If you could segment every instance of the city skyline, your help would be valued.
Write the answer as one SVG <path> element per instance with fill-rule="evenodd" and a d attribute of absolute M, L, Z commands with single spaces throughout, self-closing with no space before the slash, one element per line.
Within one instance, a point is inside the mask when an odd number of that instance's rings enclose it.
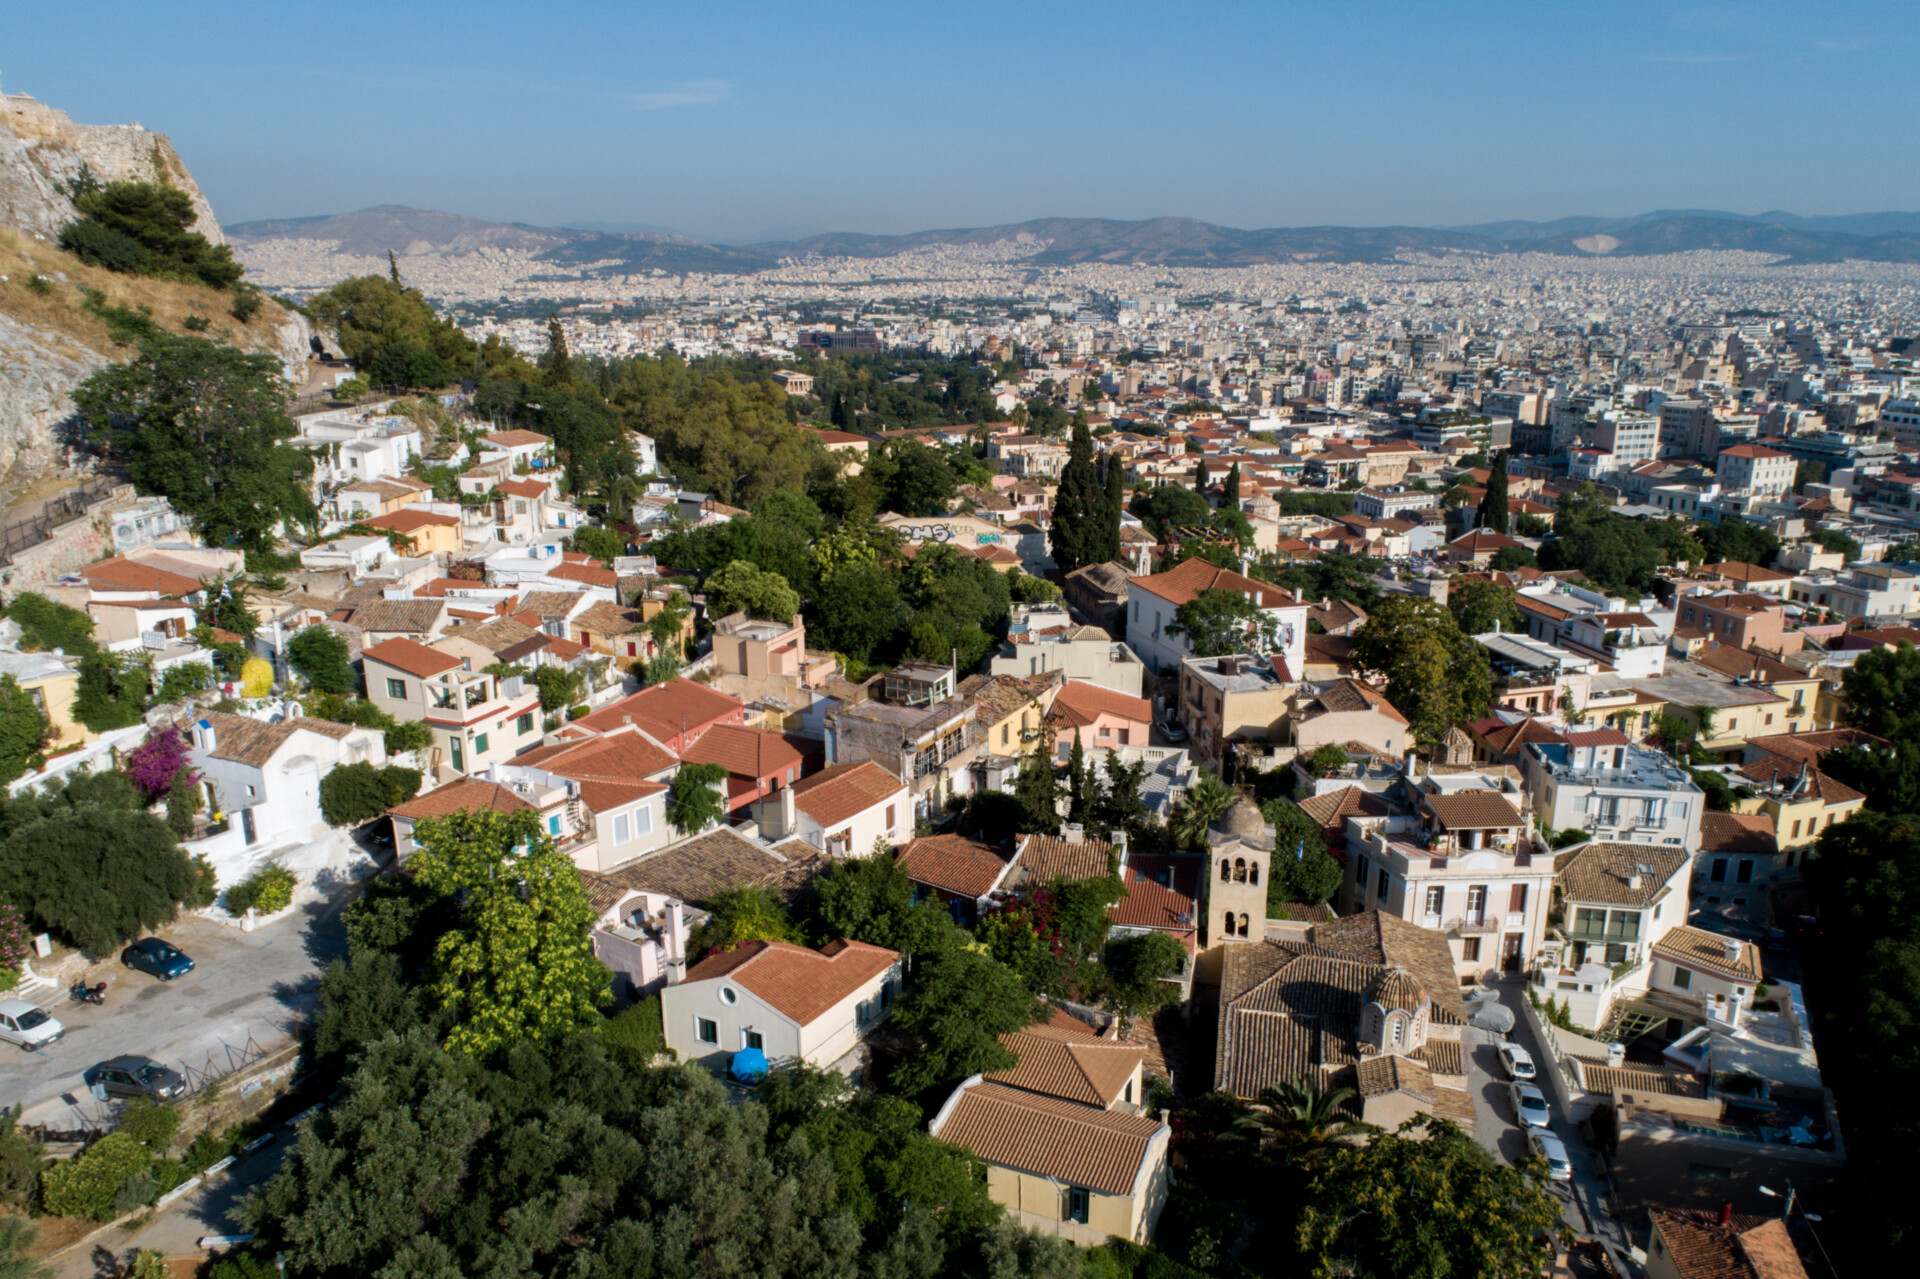
<path fill-rule="evenodd" d="M 496 5 L 383 9 L 347 2 L 316 29 L 311 14 L 235 11 L 214 28 L 150 6 L 107 6 L 84 46 L 51 11 L 14 17 L 5 84 L 98 122 L 135 119 L 172 137 L 224 222 L 315 215 L 397 203 L 544 226 L 608 224 L 738 242 L 824 230 L 897 233 L 1058 217 L 1190 217 L 1237 228 L 1327 225 L 1449 227 L 1507 219 L 1631 216 L 1657 209 L 1787 210 L 1806 216 L 1920 208 L 1920 183 L 1883 157 L 1910 152 L 1920 129 L 1889 95 L 1915 39 L 1893 5 L 1625 6 L 1546 12 L 1501 4 L 1443 13 L 1396 3 L 1325 10 L 1221 3 L 1171 22 L 1145 6 L 976 7 L 964 21 L 853 4 L 822 16 L 754 4 L 688 14 L 581 6 L 562 14 Z"/>

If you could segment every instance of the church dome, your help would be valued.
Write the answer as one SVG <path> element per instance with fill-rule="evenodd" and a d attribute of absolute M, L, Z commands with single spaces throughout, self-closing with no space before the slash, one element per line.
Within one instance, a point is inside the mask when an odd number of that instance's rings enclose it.
<path fill-rule="evenodd" d="M 1421 982 L 1405 970 L 1397 967 L 1388 969 L 1373 980 L 1366 993 L 1367 1002 L 1378 1004 L 1383 1010 L 1392 1011 L 1416 1012 L 1428 1002 L 1428 994 Z"/>
<path fill-rule="evenodd" d="M 1243 795 L 1229 807 L 1216 824 L 1216 830 L 1225 835 L 1241 839 L 1251 838 L 1258 839 L 1266 836 L 1267 824 L 1257 805 L 1248 797 Z"/>

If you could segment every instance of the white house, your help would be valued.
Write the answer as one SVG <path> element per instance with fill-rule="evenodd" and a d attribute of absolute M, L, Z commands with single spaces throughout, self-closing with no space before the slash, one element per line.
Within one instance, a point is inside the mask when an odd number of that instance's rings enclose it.
<path fill-rule="evenodd" d="M 1663 845 L 1693 851 L 1698 848 L 1706 797 L 1685 770 L 1663 753 L 1633 744 L 1621 730 L 1606 729 L 1568 731 L 1563 741 L 1527 742 L 1522 749 L 1520 763 L 1535 818 L 1549 829 L 1585 828 L 1593 838 Z"/>
<path fill-rule="evenodd" d="M 685 982 L 668 986 L 660 993 L 666 1043 L 682 1059 L 723 1066 L 740 1049 L 758 1049 L 770 1063 L 797 1059 L 853 1077 L 861 1069 L 865 1037 L 883 1020 L 900 989 L 902 956 L 897 951 L 843 939 L 817 951 L 784 942 L 754 941 L 706 957 L 687 972 Z"/>
<path fill-rule="evenodd" d="M 850 765 L 835 765 L 797 781 L 789 789 L 794 807 L 795 834 L 819 850 L 841 856 L 867 856 L 881 839 L 891 846 L 905 842 L 913 834 L 913 808 L 907 786 L 878 763 L 868 760 Z"/>
<path fill-rule="evenodd" d="M 273 721 L 209 711 L 191 726 L 191 763 L 202 775 L 210 806 L 236 822 L 248 847 L 306 844 L 331 829 L 320 813 L 320 781 L 338 765 L 363 761 L 381 765 L 387 760 L 382 732 L 295 714 Z"/>
<path fill-rule="evenodd" d="M 1720 451 L 1716 461 L 1716 478 L 1730 491 L 1759 495 L 1779 495 L 1792 490 L 1797 465 L 1795 457 L 1755 444 L 1742 444 Z"/>
<path fill-rule="evenodd" d="M 1273 621 L 1277 634 L 1271 651 L 1285 656 L 1289 671 L 1297 673 L 1303 668 L 1308 606 L 1285 590 L 1215 565 L 1201 558 L 1192 558 L 1163 573 L 1130 578 L 1126 622 L 1126 640 L 1155 673 L 1177 672 L 1181 660 L 1193 652 L 1187 637 L 1170 633 L 1177 609 L 1207 590 L 1233 591 L 1252 598 L 1263 618 Z"/>
<path fill-rule="evenodd" d="M 594 955 L 614 974 L 614 998 L 624 1003 L 650 995 L 684 975 L 691 924 L 687 906 L 668 894 L 607 886 L 610 902 L 595 894 L 599 884 L 589 880 L 588 891 L 598 915 L 589 936 Z"/>

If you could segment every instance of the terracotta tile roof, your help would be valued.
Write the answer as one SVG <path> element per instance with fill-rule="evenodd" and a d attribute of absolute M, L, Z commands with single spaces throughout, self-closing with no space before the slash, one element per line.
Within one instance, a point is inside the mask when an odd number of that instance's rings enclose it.
<path fill-rule="evenodd" d="M 1093 725 L 1102 714 L 1139 723 L 1150 722 L 1152 715 L 1151 703 L 1147 699 L 1128 696 L 1115 690 L 1083 681 L 1070 679 L 1063 685 L 1053 701 L 1053 713 L 1066 723 L 1075 727 Z"/>
<path fill-rule="evenodd" d="M 1524 824 L 1522 816 L 1506 796 L 1490 791 L 1465 791 L 1461 792 L 1420 795 L 1419 801 L 1444 829 L 1453 830 L 1518 827 Z"/>
<path fill-rule="evenodd" d="M 1674 1270 L 1683 1279 L 1806 1279 L 1807 1273 L 1783 1221 L 1777 1218 L 1735 1213 L 1727 1224 L 1721 1224 L 1719 1214 L 1709 1210 L 1653 1208 L 1649 1214 Z"/>
<path fill-rule="evenodd" d="M 1031 704 L 1038 703 L 1044 715 L 1054 699 L 1054 690 L 1062 684 L 1062 677 L 1057 673 L 1025 677 L 1002 675 L 990 677 L 966 694 L 980 707 L 981 723 L 990 726 L 1008 718 Z M 1105 631 L 1097 632 L 1104 639 Z"/>
<path fill-rule="evenodd" d="M 1195 930 L 1195 899 L 1204 859 L 1191 856 L 1136 855 L 1131 857 L 1121 877 L 1125 896 L 1109 910 L 1109 919 L 1113 925 L 1143 927 L 1173 931 Z"/>
<path fill-rule="evenodd" d="M 1375 711 L 1395 722 L 1405 725 L 1408 721 L 1380 692 L 1356 679 L 1347 678 L 1336 681 L 1320 692 L 1299 717 L 1304 720 L 1332 713 L 1357 713 Z"/>
<path fill-rule="evenodd" d="M 1578 1057 L 1580 1080 L 1586 1091 L 1603 1094 L 1621 1091 L 1658 1095 L 1699 1097 L 1704 1095 L 1704 1089 L 1692 1074 L 1678 1074 L 1667 1071 L 1630 1067 L 1610 1067 L 1596 1058 Z"/>
<path fill-rule="evenodd" d="M 492 651 L 504 661 L 512 662 L 518 658 L 504 656 L 508 651 L 531 640 L 544 637 L 542 633 L 510 617 L 495 617 L 490 620 L 460 630 L 459 639 Z"/>
<path fill-rule="evenodd" d="M 552 579 L 577 582 L 614 589 L 618 585 L 618 577 L 613 570 L 594 564 L 579 564 L 567 563 L 549 571 L 546 575 Z M 616 608 L 610 602 L 602 601 L 596 607 Z M 631 619 L 636 625 L 640 620 L 637 609 Z M 608 630 L 612 628 L 604 625 L 595 629 Z"/>
<path fill-rule="evenodd" d="M 488 781 L 468 779 L 445 785 L 388 810 L 391 815 L 415 820 L 446 817 L 456 812 L 471 811 L 488 811 L 506 813 L 532 808 L 531 804 L 504 786 Z"/>
<path fill-rule="evenodd" d="M 583 592 L 532 590 L 527 592 L 519 602 L 516 612 L 534 614 L 544 622 L 566 619 L 583 609 L 588 597 Z"/>
<path fill-rule="evenodd" d="M 1432 1102 L 1435 1092 L 1430 1070 L 1423 1064 L 1400 1054 L 1387 1054 L 1363 1059 L 1356 1066 L 1357 1091 L 1364 1100 L 1396 1092 L 1403 1092 L 1423 1101 Z"/>
<path fill-rule="evenodd" d="M 1204 589 L 1221 589 L 1242 592 L 1255 599 L 1259 607 L 1270 609 L 1297 605 L 1299 601 L 1290 593 L 1272 585 L 1259 582 L 1231 570 L 1221 568 L 1202 559 L 1194 558 L 1183 562 L 1166 572 L 1130 578 L 1128 587 L 1144 590 L 1178 605 L 1190 602 Z"/>
<path fill-rule="evenodd" d="M 893 800 L 904 800 L 906 787 L 899 779 L 875 762 L 869 760 L 851 765 L 835 765 L 796 782 L 792 787 L 796 809 L 825 828 L 830 828 L 878 805 Z"/>
<path fill-rule="evenodd" d="M 1759 983 L 1762 973 L 1759 948 L 1753 944 L 1685 925 L 1676 925 L 1650 946 L 1652 951 L 1733 980 Z M 1727 958 L 1726 949 L 1729 943 L 1739 948 L 1734 958 Z"/>
<path fill-rule="evenodd" d="M 1823 731 L 1753 737 L 1747 739 L 1745 746 L 1775 755 L 1815 765 L 1828 751 L 1853 746 L 1884 750 L 1892 746 L 1888 741 L 1861 730 L 1850 728 L 1837 728 Z"/>
<path fill-rule="evenodd" d="M 789 904 L 799 899 L 810 880 L 830 862 L 804 843 L 805 855 L 769 848 L 725 827 L 645 855 L 600 876 L 627 888 L 663 892 L 691 905 L 705 907 L 720 890 L 746 886 L 765 886 Z"/>
<path fill-rule="evenodd" d="M 214 728 L 215 746 L 208 753 L 211 757 L 256 768 L 263 767 L 296 732 L 306 731 L 342 741 L 354 730 L 353 726 L 322 719 L 305 717 L 286 719 L 274 723 L 218 712 L 207 712 L 200 718 Z"/>
<path fill-rule="evenodd" d="M 85 566 L 80 571 L 94 590 L 127 590 L 150 591 L 166 596 L 179 597 L 199 591 L 204 587 L 201 581 L 122 557 L 117 557 Z"/>
<path fill-rule="evenodd" d="M 1522 747 L 1529 742 L 1552 743 L 1564 741 L 1563 736 L 1542 719 L 1529 716 L 1508 725 L 1496 719 L 1481 720 L 1470 726 L 1475 733 L 1483 739 L 1492 753 L 1503 757 L 1517 755 Z"/>
<path fill-rule="evenodd" d="M 1349 786 L 1324 792 L 1297 804 L 1321 828 L 1343 827 L 1346 819 L 1351 816 L 1384 816 L 1394 812 L 1393 806 L 1376 794 L 1356 786 Z"/>
<path fill-rule="evenodd" d="M 1429 1038 L 1415 1056 L 1422 1061 L 1433 1074 L 1455 1076 L 1464 1075 L 1464 1051 L 1462 1042 L 1457 1039 Z"/>
<path fill-rule="evenodd" d="M 1729 581 L 1754 583 L 1759 582 L 1771 583 L 1791 580 L 1792 575 L 1768 568 L 1739 561 L 1726 561 L 1702 566 L 1703 571 L 1715 574 Z"/>
<path fill-rule="evenodd" d="M 369 602 L 353 609 L 347 623 L 369 633 L 428 634 L 444 621 L 448 606 L 443 599 L 381 600 Z"/>
<path fill-rule="evenodd" d="M 532 445 L 536 446 L 552 444 L 551 438 L 532 431 L 514 429 L 488 434 L 483 437 L 483 442 L 506 448 Z"/>
<path fill-rule="evenodd" d="M 1701 851 L 1743 854 L 1772 855 L 1778 850 L 1772 818 L 1760 813 L 1748 814 L 1708 811 L 1701 815 Z"/>
<path fill-rule="evenodd" d="M 408 535 L 424 527 L 458 527 L 461 521 L 459 516 L 422 510 L 415 505 L 386 514 L 367 518 L 358 522 L 364 527 L 385 530 Z"/>
<path fill-rule="evenodd" d="M 680 735 L 684 727 L 689 733 L 739 712 L 745 704 L 739 699 L 686 679 L 676 679 L 649 687 L 568 725 L 568 729 L 580 733 L 609 733 L 628 726 L 641 728 L 663 741 Z"/>
<path fill-rule="evenodd" d="M 556 743 L 521 753 L 512 760 L 516 766 L 537 767 L 560 776 L 581 780 L 640 782 L 674 767 L 678 762 L 674 756 L 646 735 L 635 732 L 624 732 L 599 738 Z"/>
<path fill-rule="evenodd" d="M 1026 883 L 1045 886 L 1057 878 L 1070 882 L 1082 882 L 1109 874 L 1112 866 L 1112 844 L 1106 841 L 1094 840 L 1070 842 L 1055 836 L 1029 835 L 1018 841 L 1016 858 Z"/>
<path fill-rule="evenodd" d="M 1375 909 L 1315 926 L 1310 939 L 1316 950 L 1359 957 L 1378 966 L 1402 968 L 1421 982 L 1432 999 L 1437 1020 L 1464 1020 L 1466 1008 L 1458 992 L 1451 953 L 1443 935 Z"/>
<path fill-rule="evenodd" d="M 1738 771 L 1744 777 L 1766 786 L 1781 789 L 1803 799 L 1817 799 L 1824 807 L 1864 801 L 1863 794 L 1826 774 L 1813 765 L 1770 754 L 1752 763 L 1741 765 Z"/>
<path fill-rule="evenodd" d="M 521 498 L 539 498 L 547 496 L 550 491 L 549 485 L 541 481 L 530 479 L 513 479 L 501 483 L 498 487 L 504 494 Z"/>
<path fill-rule="evenodd" d="M 1115 1195 L 1133 1195 L 1146 1169 L 1164 1156 L 1170 1129 L 1152 1119 L 1091 1108 L 977 1079 L 964 1083 L 930 1126 L 934 1137 L 967 1149 L 983 1161 Z"/>
<path fill-rule="evenodd" d="M 362 657 L 424 679 L 462 667 L 462 660 L 412 640 L 401 638 L 394 638 L 363 649 Z"/>
<path fill-rule="evenodd" d="M 897 863 L 914 882 L 928 885 L 962 897 L 978 898 L 986 895 L 1001 884 L 1010 864 L 1005 856 L 990 846 L 956 835 L 936 835 L 917 838 L 905 846 L 897 856 Z"/>
<path fill-rule="evenodd" d="M 1476 529 L 1449 543 L 1450 549 L 1474 555 L 1491 554 L 1500 550 L 1522 546 L 1520 542 L 1503 534 L 1483 529 Z"/>
<path fill-rule="evenodd" d="M 1619 729 L 1604 729 L 1577 731 L 1571 731 L 1565 734 L 1565 740 L 1568 745 L 1578 747 L 1621 746 L 1631 745 L 1631 739 Z"/>
<path fill-rule="evenodd" d="M 984 1079 L 1019 1089 L 1103 1109 L 1121 1099 L 1125 1087 L 1146 1058 L 1145 1050 L 1137 1046 L 1099 1039 L 1086 1032 L 1051 1030 L 1043 1026 L 1030 1030 L 999 1035 L 999 1042 L 1020 1058 L 1014 1068 L 985 1072 Z"/>
<path fill-rule="evenodd" d="M 1733 678 L 1749 679 L 1764 683 L 1811 682 L 1819 680 L 1817 675 L 1764 655 L 1725 645 L 1710 645 L 1691 655 L 1692 662 Z"/>
<path fill-rule="evenodd" d="M 1640 907 L 1648 906 L 1666 894 L 1669 880 L 1689 862 L 1688 853 L 1671 846 L 1594 841 L 1562 851 L 1555 856 L 1555 885 L 1570 902 Z M 1651 866 L 1651 874 L 1636 871 L 1639 865 Z M 1630 881 L 1638 873 L 1639 883 L 1635 888 Z"/>
<path fill-rule="evenodd" d="M 687 971 L 684 981 L 688 983 L 724 977 L 747 990 L 802 1026 L 808 1025 L 888 971 L 901 959 L 900 952 L 851 940 L 839 940 L 817 951 L 779 941 L 752 941 L 702 960 Z"/>
<path fill-rule="evenodd" d="M 585 806 L 596 814 L 605 813 L 645 798 L 664 793 L 668 788 L 665 783 L 587 780 L 579 783 L 579 795 Z"/>
<path fill-rule="evenodd" d="M 731 775 L 758 780 L 782 775 L 790 769 L 797 771 L 802 765 L 802 754 L 781 733 L 736 725 L 718 724 L 709 728 L 681 752 L 682 758 L 690 762 L 721 764 Z"/>

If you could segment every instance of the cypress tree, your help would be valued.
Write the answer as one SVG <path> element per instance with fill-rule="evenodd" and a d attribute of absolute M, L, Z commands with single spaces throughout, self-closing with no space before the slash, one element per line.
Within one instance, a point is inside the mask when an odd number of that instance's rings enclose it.
<path fill-rule="evenodd" d="M 549 347 L 547 354 L 546 381 L 549 386 L 563 387 L 571 383 L 570 355 L 560 322 L 556 314 L 550 316 L 548 328 Z"/>
<path fill-rule="evenodd" d="M 1086 766 L 1080 737 L 1076 732 L 1070 752 L 1068 770 L 1069 811 L 1068 820 L 1074 823 L 1083 823 L 1087 815 Z"/>
<path fill-rule="evenodd" d="M 1069 459 L 1056 490 L 1050 533 L 1050 546 L 1057 566 L 1064 575 L 1090 563 L 1101 548 L 1101 540 L 1098 530 L 1101 499 L 1093 460 L 1090 432 L 1083 421 L 1074 427 Z"/>
<path fill-rule="evenodd" d="M 1224 483 L 1223 506 L 1235 509 L 1239 508 L 1241 497 L 1241 475 L 1239 463 L 1235 462 L 1231 466 Z"/>
<path fill-rule="evenodd" d="M 1120 536 L 1124 482 L 1121 461 L 1109 453 L 1105 486 L 1100 505 L 1100 534 L 1098 562 L 1107 562 L 1119 559 L 1121 547 Z"/>
<path fill-rule="evenodd" d="M 390 249 L 389 254 L 390 281 L 397 286 L 401 284 L 401 281 L 397 266 L 397 260 L 394 251 Z"/>
<path fill-rule="evenodd" d="M 1485 494 L 1479 506 L 1482 527 L 1504 535 L 1509 531 L 1510 514 L 1509 509 L 1507 463 L 1508 451 L 1502 451 L 1493 458 Z"/>
<path fill-rule="evenodd" d="M 1210 472 L 1203 454 L 1198 462 L 1196 470 L 1196 491 L 1204 498 L 1210 483 Z"/>

